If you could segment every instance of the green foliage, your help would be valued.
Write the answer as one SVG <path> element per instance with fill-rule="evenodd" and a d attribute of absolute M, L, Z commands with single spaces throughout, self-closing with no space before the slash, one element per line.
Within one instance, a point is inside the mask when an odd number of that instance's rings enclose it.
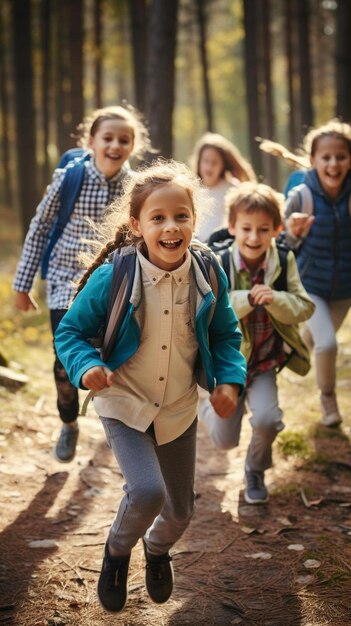
<path fill-rule="evenodd" d="M 304 459 L 308 457 L 312 454 L 313 450 L 309 441 L 307 433 L 305 431 L 297 432 L 299 431 L 284 430 L 279 436 L 277 440 L 278 447 L 281 453 L 285 457 L 296 456 Z"/>

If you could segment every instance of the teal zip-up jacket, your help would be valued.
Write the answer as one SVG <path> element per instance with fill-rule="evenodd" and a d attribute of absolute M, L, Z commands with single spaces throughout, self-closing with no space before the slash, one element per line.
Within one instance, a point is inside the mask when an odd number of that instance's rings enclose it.
<path fill-rule="evenodd" d="M 128 360 L 138 349 L 140 343 L 141 331 L 134 314 L 142 304 L 141 265 L 137 262 L 132 292 L 126 314 L 119 331 L 115 347 L 106 363 L 102 361 L 99 353 L 88 338 L 95 338 L 104 326 L 107 312 L 113 267 L 110 263 L 103 264 L 92 274 L 83 290 L 79 293 L 61 322 L 55 334 L 55 345 L 58 356 L 74 386 L 84 388 L 81 382 L 82 377 L 86 371 L 95 366 L 106 366 L 113 371 Z M 211 392 L 216 385 L 228 383 L 237 384 L 243 389 L 246 378 L 246 361 L 240 351 L 241 337 L 237 318 L 229 302 L 227 291 L 227 280 L 224 272 L 220 267 L 218 274 L 218 293 L 216 299 L 210 286 L 205 279 L 196 260 L 192 257 L 190 288 L 190 308 L 199 348 L 196 363 L 196 379 L 201 386 Z"/>

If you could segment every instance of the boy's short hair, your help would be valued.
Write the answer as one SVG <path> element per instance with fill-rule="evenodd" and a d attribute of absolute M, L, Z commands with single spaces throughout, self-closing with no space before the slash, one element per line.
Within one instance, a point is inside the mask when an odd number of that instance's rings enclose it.
<path fill-rule="evenodd" d="M 244 182 L 238 187 L 229 190 L 225 197 L 225 205 L 229 218 L 229 226 L 235 226 L 237 216 L 239 212 L 248 213 L 252 213 L 260 211 L 264 212 L 272 219 L 274 230 L 282 225 L 282 216 L 284 208 L 284 196 L 266 184 L 253 182 Z"/>

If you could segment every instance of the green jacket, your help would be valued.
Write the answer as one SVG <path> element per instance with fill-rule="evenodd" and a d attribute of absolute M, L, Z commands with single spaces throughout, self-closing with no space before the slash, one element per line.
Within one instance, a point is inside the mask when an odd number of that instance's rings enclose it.
<path fill-rule="evenodd" d="M 288 291 L 273 291 L 273 302 L 265 307 L 275 329 L 283 340 L 283 345 L 287 360 L 284 364 L 297 374 L 305 376 L 310 368 L 310 361 L 309 352 L 299 333 L 298 324 L 310 318 L 314 312 L 315 306 L 302 285 L 293 252 L 289 251 L 287 258 L 287 279 Z M 231 247 L 231 257 L 234 273 L 234 289 L 230 291 L 229 298 L 232 306 L 237 315 L 243 336 L 241 350 L 248 361 L 252 351 L 252 341 L 248 329 L 243 320 L 253 309 L 249 302 L 248 297 L 251 287 L 250 274 L 244 270 L 239 271 L 239 251 L 235 241 Z M 281 271 L 281 267 L 274 239 L 267 253 L 267 267 L 264 279 L 265 284 L 272 286 Z"/>

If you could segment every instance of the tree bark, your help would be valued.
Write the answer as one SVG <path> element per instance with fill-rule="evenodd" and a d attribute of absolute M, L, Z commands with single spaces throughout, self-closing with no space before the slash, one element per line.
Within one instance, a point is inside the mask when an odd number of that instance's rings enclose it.
<path fill-rule="evenodd" d="M 50 171 L 50 166 L 48 150 L 49 140 L 49 114 L 50 100 L 49 96 L 50 90 L 50 77 L 51 55 L 51 49 L 50 45 L 51 37 L 51 0 L 42 0 L 41 11 L 41 26 L 42 60 L 43 65 L 41 87 L 42 85 L 42 92 L 41 97 L 43 117 L 43 140 L 44 152 L 43 175 L 44 180 L 48 183 Z"/>
<path fill-rule="evenodd" d="M 146 79 L 147 57 L 148 12 L 147 11 L 146 0 L 130 0 L 129 5 L 131 28 L 134 77 L 134 88 L 136 105 L 140 111 L 144 111 L 146 102 Z"/>
<path fill-rule="evenodd" d="M 1 87 L 0 94 L 1 120 L 1 143 L 3 162 L 3 193 L 1 194 L 3 202 L 7 207 L 11 206 L 13 198 L 12 195 L 10 162 L 10 144 L 8 122 L 8 116 L 10 107 L 8 93 L 8 84 L 5 66 L 5 44 L 4 40 L 5 34 L 5 25 L 3 19 L 1 9 L 0 11 L 0 83 Z"/>
<path fill-rule="evenodd" d="M 17 167 L 21 223 L 24 236 L 28 228 L 39 198 L 36 181 L 36 150 L 35 127 L 35 118 L 33 98 L 33 79 L 31 37 L 31 13 L 30 0 L 23 0 L 19 2 L 14 0 L 12 7 L 14 56 L 15 100 L 16 132 Z"/>
<path fill-rule="evenodd" d="M 72 122 L 71 132 L 74 131 L 83 118 L 84 114 L 83 79 L 83 40 L 84 36 L 83 31 L 83 0 L 74 0 L 74 2 L 69 2 L 68 22 L 69 28 L 69 56 L 70 60 L 69 64 L 70 82 L 70 111 Z"/>
<path fill-rule="evenodd" d="M 175 58 L 178 8 L 178 0 L 152 0 L 150 9 L 149 26 L 149 48 L 147 72 L 147 91 L 146 110 L 153 146 L 159 150 L 161 155 L 167 158 L 172 157 L 173 140 L 172 127 L 175 91 Z M 148 155 L 148 161 L 152 159 L 155 155 Z"/>
<path fill-rule="evenodd" d="M 350 39 L 351 17 L 351 5 L 350 0 L 338 0 L 337 15 L 336 50 L 336 115 L 341 117 L 345 121 L 351 121 L 351 86 L 350 82 L 351 74 L 351 52 Z"/>
<path fill-rule="evenodd" d="M 102 9 L 101 0 L 94 0 L 94 67 L 95 83 L 94 87 L 95 95 L 95 104 L 96 108 L 102 108 Z"/>
<path fill-rule="evenodd" d="M 259 119 L 258 77 L 257 59 L 256 55 L 257 37 L 257 5 L 255 0 L 244 0 L 244 28 L 245 32 L 244 49 L 246 88 L 246 99 L 248 111 L 248 121 L 249 141 L 251 161 L 256 174 L 262 173 L 262 161 L 260 151 L 255 137 L 260 136 Z"/>
<path fill-rule="evenodd" d="M 212 132 L 214 127 L 213 122 L 213 113 L 209 77 L 209 66 L 206 45 L 207 36 L 206 35 L 207 17 L 206 12 L 206 0 L 196 0 L 197 13 L 199 32 L 199 44 L 201 65 L 202 69 L 204 102 L 205 106 L 205 112 L 207 123 L 207 130 Z"/>
<path fill-rule="evenodd" d="M 313 125 L 312 95 L 311 78 L 310 44 L 309 29 L 309 8 L 306 0 L 298 0 L 297 8 L 298 12 L 297 29 L 298 33 L 299 53 L 300 92 L 301 121 L 304 132 Z"/>

